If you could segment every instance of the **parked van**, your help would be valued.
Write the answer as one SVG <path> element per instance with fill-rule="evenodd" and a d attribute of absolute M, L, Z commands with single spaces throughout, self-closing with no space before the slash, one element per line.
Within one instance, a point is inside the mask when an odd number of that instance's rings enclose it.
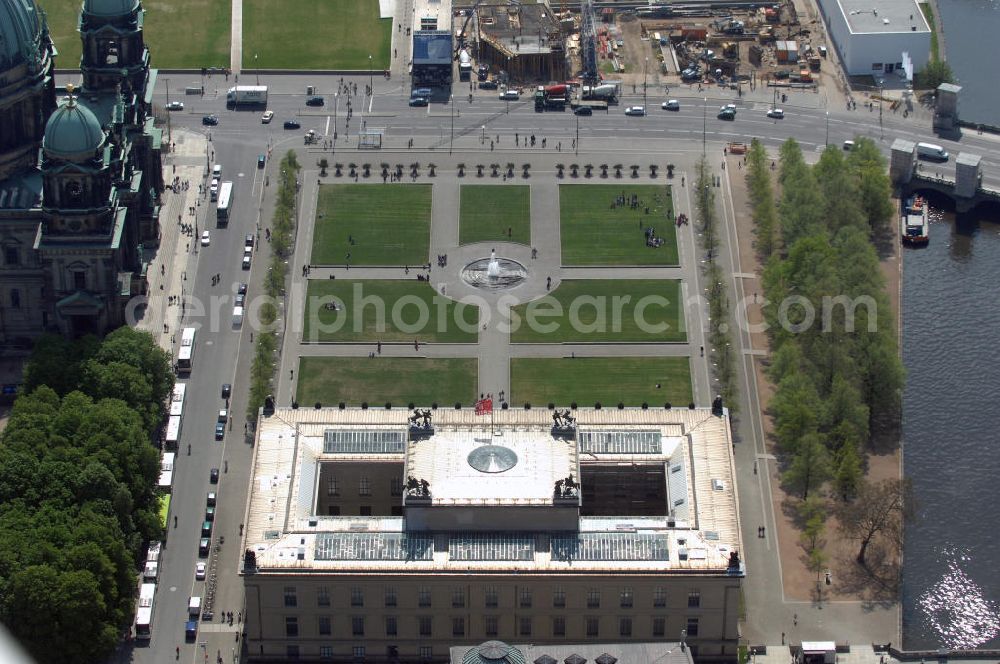
<path fill-rule="evenodd" d="M 243 324 L 244 311 L 244 307 L 240 306 L 235 306 L 233 310 L 232 319 L 232 323 L 233 327 L 239 327 Z"/>
<path fill-rule="evenodd" d="M 941 146 L 934 144 L 921 142 L 917 144 L 917 154 L 919 158 L 935 161 L 939 161 L 943 162 L 949 160 L 949 153 Z"/>
<path fill-rule="evenodd" d="M 199 596 L 192 596 L 189 598 L 188 611 L 190 616 L 199 616 L 201 612 L 201 608 L 202 598 Z"/>

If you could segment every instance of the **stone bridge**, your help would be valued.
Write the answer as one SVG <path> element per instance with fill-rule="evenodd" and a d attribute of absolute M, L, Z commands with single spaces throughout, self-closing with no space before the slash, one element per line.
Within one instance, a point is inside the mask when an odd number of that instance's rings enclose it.
<path fill-rule="evenodd" d="M 960 153 L 956 158 L 955 178 L 951 178 L 927 171 L 917 158 L 915 143 L 904 139 L 897 139 L 892 146 L 890 162 L 890 177 L 904 199 L 917 190 L 931 190 L 947 196 L 954 201 L 956 211 L 960 213 L 968 212 L 981 203 L 992 202 L 1000 205 L 1000 190 L 982 187 L 981 156 L 969 153 Z"/>

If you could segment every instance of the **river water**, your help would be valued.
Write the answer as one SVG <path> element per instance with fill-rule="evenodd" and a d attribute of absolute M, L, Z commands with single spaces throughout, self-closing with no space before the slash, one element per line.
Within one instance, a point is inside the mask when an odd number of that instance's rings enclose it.
<path fill-rule="evenodd" d="M 992 63 L 995 52 L 997 36 L 1000 32 L 1000 0 L 937 0 L 945 37 L 946 58 L 963 89 L 960 98 L 959 115 L 964 120 L 1000 126 L 1000 86 L 996 86 L 996 70 Z"/>
<path fill-rule="evenodd" d="M 913 482 L 918 514 L 906 532 L 903 583 L 903 640 L 905 649 L 968 648 L 1000 648 L 1000 423 L 1000 379 L 1000 284 L 1000 225 L 977 214 L 958 219 L 941 214 L 931 227 L 931 242 L 925 249 L 904 249 L 903 304 L 903 357 L 907 372 L 903 416 L 904 472 Z"/>

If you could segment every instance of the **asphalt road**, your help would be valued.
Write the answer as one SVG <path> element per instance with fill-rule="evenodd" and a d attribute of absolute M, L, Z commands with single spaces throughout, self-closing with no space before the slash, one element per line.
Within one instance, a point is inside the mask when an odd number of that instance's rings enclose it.
<path fill-rule="evenodd" d="M 199 207 L 198 231 L 210 229 L 211 246 L 197 248 L 196 267 L 186 281 L 196 298 L 216 312 L 199 333 L 193 371 L 190 376 L 170 515 L 178 515 L 177 529 L 171 521 L 160 578 L 151 648 L 136 648 L 131 661 L 141 664 L 172 660 L 174 647 L 181 646 L 180 661 L 192 662 L 232 652 L 235 628 L 223 627 L 217 618 L 221 611 L 242 609 L 242 586 L 234 571 L 239 568 L 238 529 L 244 513 L 252 448 L 245 443 L 242 429 L 251 344 L 249 324 L 234 330 L 231 324 L 232 296 L 236 282 L 251 281 L 251 296 L 259 291 L 264 261 L 256 259 L 252 276 L 240 267 L 245 235 L 257 231 L 262 204 L 266 215 L 274 186 L 263 187 L 265 173 L 275 178 L 270 162 L 266 171 L 257 169 L 257 155 L 272 150 L 276 159 L 289 147 L 302 146 L 305 131 L 311 129 L 331 140 L 338 132 L 331 161 L 361 161 L 354 138 L 363 115 L 368 127 L 384 127 L 387 146 L 404 150 L 412 138 L 415 159 L 426 158 L 428 148 L 481 154 L 499 134 L 497 162 L 539 150 L 544 136 L 550 156 L 558 143 L 571 162 L 571 142 L 578 136 L 583 150 L 654 155 L 701 151 L 703 139 L 711 150 L 721 150 L 720 142 L 761 138 L 770 149 L 792 136 L 809 152 L 859 136 L 875 138 L 887 154 L 893 139 L 932 140 L 928 122 L 885 114 L 881 131 L 876 113 L 820 108 L 814 99 L 782 104 L 787 116 L 782 121 L 765 118 L 769 101 L 717 97 L 708 101 L 675 91 L 669 97 L 681 100 L 680 112 L 661 111 L 659 104 L 667 98 L 659 91 L 646 97 L 648 117 L 624 117 L 624 107 L 643 103 L 642 95 L 628 96 L 608 112 L 578 119 L 570 111 L 535 113 L 531 100 L 503 103 L 494 91 L 476 91 L 473 103 L 468 101 L 468 88 L 458 87 L 460 99 L 451 104 L 444 98 L 425 108 L 409 108 L 409 87 L 374 76 L 375 98 L 350 97 L 355 116 L 346 123 L 347 96 L 334 94 L 339 77 L 303 76 L 266 77 L 259 82 L 270 86 L 269 106 L 276 113 L 273 123 L 261 124 L 261 108 L 225 109 L 225 90 L 232 84 L 219 77 L 205 79 L 206 95 L 177 95 L 177 90 L 200 82 L 197 76 L 160 76 L 156 101 L 166 103 L 168 79 L 173 100 L 183 100 L 186 109 L 169 113 L 172 129 L 188 128 L 210 136 L 209 149 L 224 169 L 223 179 L 234 181 L 234 207 L 228 228 L 216 228 L 213 204 Z M 193 579 L 211 467 L 220 468 L 219 501 L 214 534 L 228 539 L 218 552 L 220 576 L 213 624 L 200 623 L 195 646 L 183 643 L 188 596 L 203 593 L 204 584 Z M 957 143 L 933 138 L 953 153 L 965 150 L 983 155 L 984 184 L 1000 188 L 1000 138 L 969 133 Z M 214 441 L 214 424 L 221 407 L 220 385 L 226 381 L 234 385 L 231 407 L 235 425 L 222 442 Z M 324 108 L 305 107 L 305 85 L 315 85 L 328 102 Z M 719 105 L 731 102 L 740 107 L 735 122 L 715 118 Z M 537 136 L 536 148 L 514 147 L 514 134 Z M 219 126 L 204 127 L 200 119 L 209 112 L 220 116 Z M 301 130 L 283 130 L 282 122 L 295 117 L 303 124 Z M 931 169 L 954 174 L 954 161 Z M 361 90 L 369 79 L 363 76 L 353 79 Z M 214 274 L 222 276 L 220 286 L 211 285 Z M 253 74 L 245 72 L 243 83 L 252 83 Z"/>

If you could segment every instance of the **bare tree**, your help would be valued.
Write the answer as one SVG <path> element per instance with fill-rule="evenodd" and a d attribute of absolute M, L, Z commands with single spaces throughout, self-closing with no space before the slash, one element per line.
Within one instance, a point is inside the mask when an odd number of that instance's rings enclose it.
<path fill-rule="evenodd" d="M 902 524 L 912 518 L 914 512 L 912 490 L 909 480 L 889 479 L 876 483 L 865 481 L 859 488 L 856 498 L 851 502 L 844 504 L 839 508 L 838 515 L 841 526 L 846 536 L 859 541 L 860 547 L 856 560 L 861 565 L 866 568 L 866 554 L 870 545 L 880 535 L 888 539 L 891 545 L 898 548 L 901 541 Z"/>

